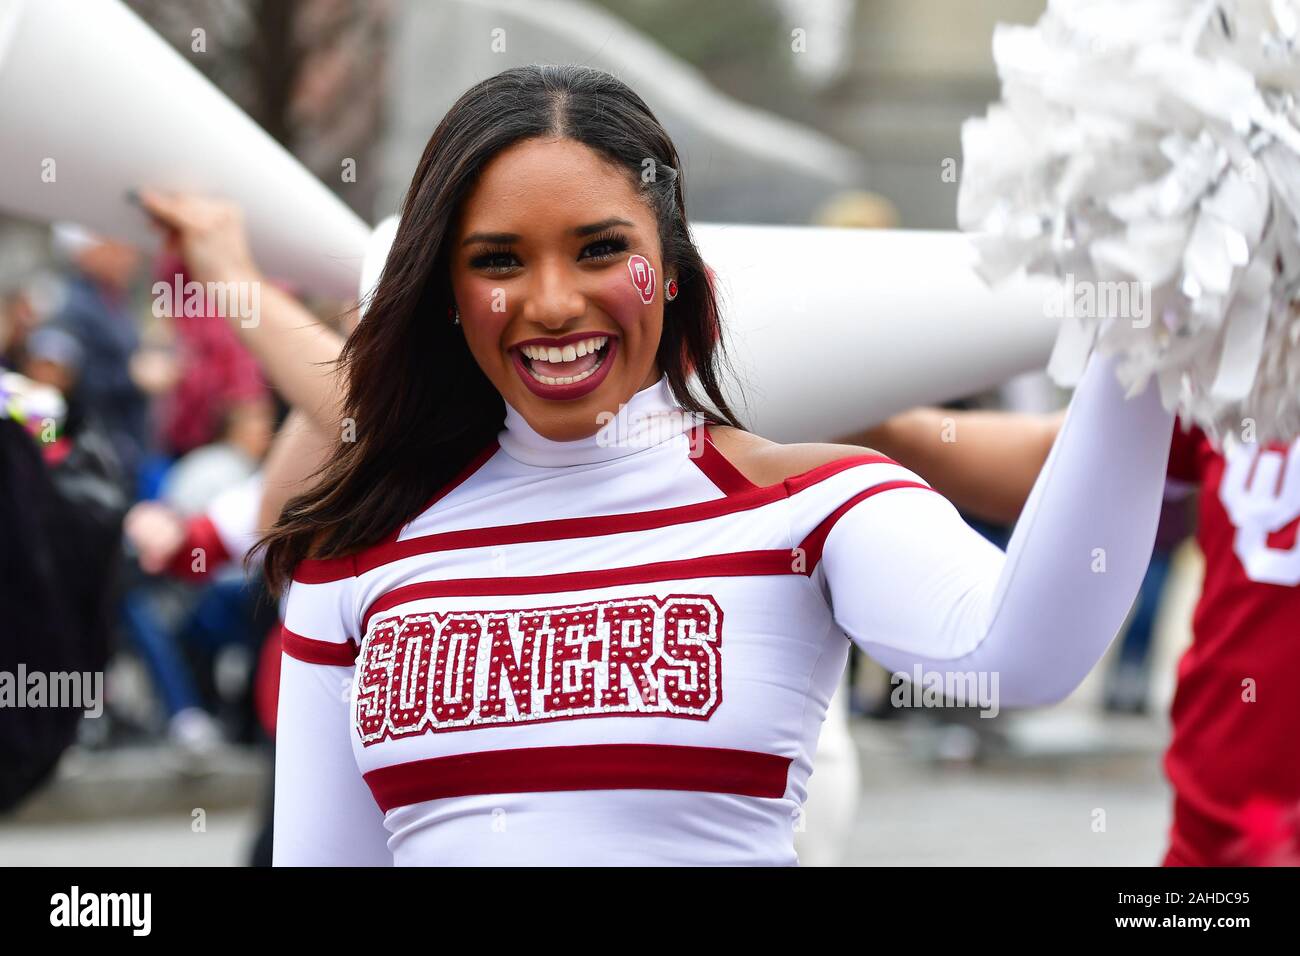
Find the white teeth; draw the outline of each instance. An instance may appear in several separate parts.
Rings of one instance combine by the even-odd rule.
[[[538,345],[527,345],[520,347],[521,353],[530,360],[549,363],[574,361],[578,357],[595,352],[606,345],[608,341],[608,336],[598,336],[567,345],[563,347],[550,347]]]
[[[594,374],[603,364],[605,359],[602,355],[593,367],[576,375],[556,377],[543,374],[530,367],[526,370],[537,380],[546,385],[566,385],[582,381]]]

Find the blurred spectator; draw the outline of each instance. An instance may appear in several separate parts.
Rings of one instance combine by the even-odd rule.
[[[25,288],[8,291],[0,300],[0,365],[12,369],[20,369],[25,361],[27,340],[40,321],[39,314]]]
[[[46,406],[23,409],[25,399],[41,396],[11,373],[0,384],[0,486],[7,491],[0,500],[0,622],[0,670],[14,673],[20,664],[31,672],[101,674],[109,657],[113,596],[121,520],[127,503],[111,449],[92,429],[73,430],[55,442],[36,438],[21,422],[46,417]],[[0,708],[0,811],[14,806],[50,775],[65,748],[74,741],[83,708],[54,707]]]
[[[163,479],[160,496],[165,503],[181,515],[187,517],[203,512],[220,493],[239,484],[255,472],[270,445],[274,432],[274,408],[270,398],[265,395],[230,405],[222,415],[218,440],[189,452],[174,465]]]
[[[73,395],[84,361],[84,351],[76,338],[62,329],[55,327],[39,327],[26,340],[23,359],[18,369],[30,380],[56,388],[66,397]]]
[[[178,573],[171,565],[177,562],[188,585],[176,585],[157,580],[141,580],[124,597],[124,612],[129,633],[160,694],[170,738],[191,753],[200,756],[213,748],[223,735],[208,709],[221,705],[213,673],[216,657],[228,648],[241,648],[251,663],[253,650],[265,627],[258,623],[259,582],[247,582],[239,566],[226,567],[214,542],[192,540],[186,536],[222,494],[241,487],[256,473],[274,435],[274,405],[265,392],[214,410],[220,427],[215,441],[192,450],[171,466],[161,481],[160,502],[141,502],[132,509],[126,521],[126,533],[145,574]],[[189,554],[196,543],[214,563],[193,574]]]
[[[128,310],[128,287],[139,266],[139,253],[129,245],[100,238],[73,224],[57,224],[52,235],[54,250],[70,268],[66,299],[50,321],[52,325],[72,335],[81,346],[84,358],[79,379],[80,400],[95,411],[108,431],[108,436],[125,474],[133,481],[149,444],[148,400],[132,379],[130,371],[131,358],[138,346],[138,334]]]
[[[171,316],[177,342],[179,367],[178,380],[162,412],[161,434],[163,447],[171,456],[180,456],[217,439],[224,426],[223,415],[234,404],[265,399],[270,393],[255,359],[240,342],[237,334],[226,320],[216,315],[187,315],[183,309]],[[189,280],[182,260],[173,254],[163,256],[157,270],[157,281],[183,286]]]
[[[858,190],[846,190],[835,194],[818,210],[813,219],[813,225],[828,227],[886,229],[896,228],[899,224],[899,214],[890,200],[875,193]]]

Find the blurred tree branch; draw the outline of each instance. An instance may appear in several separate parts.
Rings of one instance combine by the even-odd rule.
[[[126,0],[127,4],[199,70],[365,218],[371,219],[380,184],[376,158],[383,122],[386,34],[392,6],[385,0]],[[341,175],[341,163],[353,159],[357,170],[356,182],[346,182]],[[195,30],[203,30],[201,49],[195,37]]]

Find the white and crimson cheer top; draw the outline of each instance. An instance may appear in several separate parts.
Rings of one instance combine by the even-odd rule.
[[[302,563],[287,594],[278,724],[274,853],[277,864],[795,864],[793,841],[821,723],[845,663],[850,639],[892,669],[996,673],[1002,707],[1053,701],[1078,685],[1121,626],[1147,566],[1160,505],[1172,421],[1152,389],[1126,403],[1106,361],[1093,359],[1006,555],[965,524],[949,502],[903,466],[867,450],[761,488],[748,482],[674,399],[665,378],[638,393],[597,435],[570,443],[546,440],[509,407],[504,431],[423,512],[387,541],[347,558]]]

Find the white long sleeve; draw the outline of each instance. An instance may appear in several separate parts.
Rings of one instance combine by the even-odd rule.
[[[275,866],[392,866],[382,814],[358,770],[351,745],[350,694],[355,667],[341,662],[355,653],[356,644],[340,628],[337,606],[346,599],[346,581],[324,585],[292,584],[288,595],[277,715],[273,860]]]
[[[931,490],[904,486],[860,501],[839,518],[824,542],[823,571],[837,624],[863,649],[893,672],[997,674],[998,706],[1032,706],[1061,700],[1083,680],[1121,628],[1148,566],[1160,510],[1174,415],[1162,408],[1155,385],[1127,401],[1113,371],[1114,360],[1094,354],[1071,402],[1065,421],[1004,554],[965,523],[951,503]]]

